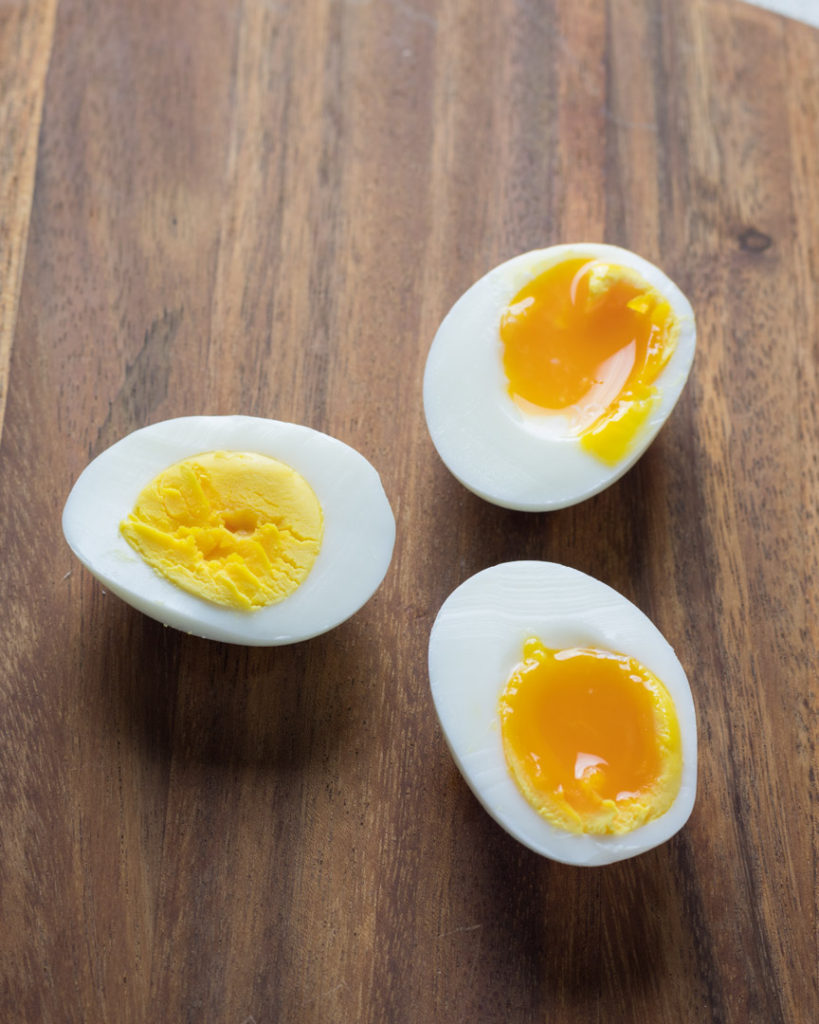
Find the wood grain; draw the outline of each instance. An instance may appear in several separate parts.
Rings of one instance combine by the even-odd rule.
[[[37,146],[45,87],[45,78],[52,44],[57,0],[22,1],[0,6],[0,137],[3,141],[0,169],[0,434],[1,441],[8,386],[8,376],[33,193]]]
[[[799,1024],[817,1017],[816,651],[819,647],[819,471],[817,401],[819,346],[819,32],[730,0],[501,0],[491,5],[465,0],[177,0],[60,0],[48,72],[47,19],[26,34],[30,66],[2,64],[29,102],[0,177],[13,271],[0,284],[6,352],[20,292],[0,461],[0,799],[0,1016],[5,1021],[419,1022],[424,1021]],[[435,719],[425,670],[428,632],[441,601],[473,571],[515,557],[564,561],[613,585],[650,615],[674,645],[690,677],[700,723],[700,792],[692,820],[671,842],[632,861],[589,871],[549,863],[518,845],[486,816],[457,773]],[[399,522],[395,559],[383,586],[362,612],[327,636],[288,649],[240,649],[167,631],[107,594],[72,558],[60,535],[60,509],[87,460],[132,429],[173,415],[242,412],[304,422],[353,444],[378,467]],[[692,379],[671,419],[639,465],[605,493],[564,512],[529,516],[488,506],[462,489],[439,462],[424,427],[419,390],[427,349],[440,319],[462,291],[494,263],[530,248],[580,238],[624,244],[661,264],[693,300],[701,337]],[[35,156],[37,81],[47,81],[30,224],[21,176]]]

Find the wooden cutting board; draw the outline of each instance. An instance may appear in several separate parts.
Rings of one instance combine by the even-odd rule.
[[[817,651],[819,644],[817,361],[819,330],[819,31],[730,0],[472,0],[119,0],[21,0],[0,9],[0,126],[0,395],[7,395],[0,456],[0,1017],[7,1022],[543,1022],[805,1022],[817,1018]],[[687,827],[660,849],[603,869],[577,869],[547,861],[517,844],[485,814],[455,769],[434,715],[425,667],[429,628],[444,598],[472,572],[519,557],[565,562],[614,586],[650,615],[674,646],[690,677],[700,725],[699,798]],[[394,560],[382,588],[356,617],[326,636],[291,648],[247,649],[194,639],[159,626],[105,592],[68,552],[59,524],[68,489],[92,456],[135,428],[171,416],[234,411],[306,423],[354,445],[378,467],[399,523]],[[497,262],[529,249],[581,238],[622,244],[659,263],[693,300],[700,343],[688,389],[654,445],[632,471],[600,496],[562,512],[528,516],[487,505],[464,490],[440,463],[426,432],[419,395],[424,359],[439,321],[463,290]]]

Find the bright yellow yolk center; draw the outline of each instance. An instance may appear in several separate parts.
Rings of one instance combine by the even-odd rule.
[[[680,788],[682,768],[681,738],[675,707],[665,687],[650,671],[626,655],[591,649],[550,650],[533,638],[524,645],[524,661],[515,669],[500,700],[501,729],[506,760],[522,793],[537,811],[555,826],[574,833],[623,834],[663,814],[672,804]]]
[[[141,491],[132,512],[120,526],[123,536],[148,564],[176,585],[205,600],[234,609],[253,610],[283,599],[299,587],[310,571],[321,546],[323,523],[321,505],[306,480],[292,468],[270,457],[252,453],[210,452],[186,459],[166,469]]]
[[[653,383],[672,354],[680,328],[668,302],[634,271],[595,260],[576,258],[556,264],[528,283],[514,298],[501,318],[500,333],[503,349],[503,364],[512,398],[528,414],[560,413],[567,419],[570,432],[580,436],[581,444],[600,459],[613,464],[625,455],[658,396]]]

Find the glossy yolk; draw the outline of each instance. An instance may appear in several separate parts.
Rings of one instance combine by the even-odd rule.
[[[306,480],[292,468],[272,458],[254,453],[210,452],[184,460],[166,469],[141,491],[132,512],[120,527],[123,536],[148,564],[173,583],[200,598],[229,608],[250,611],[281,600],[298,588],[308,574],[320,549],[323,530],[321,505]]]
[[[579,435],[583,446],[605,462],[614,463],[625,455],[658,396],[653,384],[674,349],[679,325],[667,301],[632,270],[585,258],[572,258],[550,267],[527,284],[504,311],[500,325],[503,365],[512,398],[529,415],[562,414],[572,435]]]
[[[597,834],[623,834],[666,812],[679,791],[682,767],[681,738],[674,705],[662,682],[630,656],[592,649],[551,650],[532,638],[524,645],[524,659],[511,675],[499,705],[504,751],[512,774],[527,800],[551,823],[567,831]]]

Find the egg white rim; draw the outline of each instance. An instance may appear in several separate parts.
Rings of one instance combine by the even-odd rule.
[[[356,613],[380,586],[390,564],[395,540],[395,519],[377,471],[362,454],[341,441],[306,426],[263,418],[236,415],[183,417],[159,422],[132,432],[100,454],[85,468],[69,494],[61,520],[66,540],[78,558],[104,586],[137,609],[162,623],[204,638],[252,646],[272,646],[309,639],[333,628]],[[309,574],[299,588],[281,602],[249,613],[221,607],[182,590],[152,569],[123,538],[118,527],[131,511],[141,490],[163,470],[187,457],[214,450],[251,451],[278,459],[300,473],[312,487],[322,507],[325,527],[321,548]],[[326,593],[332,592],[336,600],[328,603]]]
[[[655,265],[629,250],[595,242],[557,245],[524,253],[496,266],[471,286],[455,303],[439,327],[428,354],[423,381],[423,401],[428,430],[441,459],[453,475],[470,491],[498,506],[524,511],[547,511],[563,508],[591,497],[619,479],[647,449],[675,406],[690,372],[696,345],[696,322],[690,302],[672,280]],[[578,438],[548,436],[543,418],[526,416],[510,398],[502,365],[499,326],[501,313],[525,284],[552,265],[574,257],[594,258],[632,269],[668,300],[681,325],[675,349],[655,383],[660,395],[628,454],[613,467],[583,449]],[[477,366],[484,366],[489,372],[471,372]]]
[[[648,851],[669,839],[686,823],[694,805],[697,780],[697,732],[695,707],[687,677],[671,646],[648,617],[622,595],[597,579],[561,564],[533,561],[501,563],[476,574],[459,586],[444,602],[432,627],[429,645],[429,674],[433,700],[447,744],[463,777],[484,808],[507,832],[530,849],[553,860],[580,867],[612,863]],[[682,739],[683,768],[680,790],[670,809],[660,817],[621,836],[575,835],[553,826],[535,811],[519,790],[505,763],[497,702],[513,669],[522,660],[523,642],[534,636],[552,648],[593,647],[628,654],[650,669],[662,681],[674,702]]]

